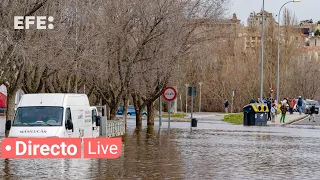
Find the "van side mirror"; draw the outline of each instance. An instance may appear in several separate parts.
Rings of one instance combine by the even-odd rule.
[[[96,116],[96,126],[100,126],[101,122],[101,117],[100,116]]]
[[[9,131],[11,128],[11,120],[7,120],[5,126],[5,130]]]
[[[68,130],[72,130],[72,133],[74,131],[73,124],[71,121],[72,120],[67,120],[66,129]]]

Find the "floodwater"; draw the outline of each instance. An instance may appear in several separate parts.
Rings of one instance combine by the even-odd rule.
[[[113,160],[105,159],[0,159],[0,179],[126,179],[193,179],[197,180],[204,179],[281,179],[320,179],[320,127],[302,126],[292,126],[282,127],[278,126],[258,127],[245,127],[241,125],[230,125],[221,121],[219,116],[200,120],[196,129],[190,131],[190,123],[184,122],[172,122],[170,136],[167,132],[167,123],[163,122],[161,132],[156,125],[151,135],[147,133],[147,128],[140,132],[134,132],[135,119],[128,120],[128,133],[123,139],[123,151],[121,157]],[[4,122],[0,127],[0,132],[3,137]]]

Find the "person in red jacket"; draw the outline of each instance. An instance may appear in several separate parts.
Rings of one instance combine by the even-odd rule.
[[[294,99],[292,99],[292,101],[293,109],[296,105],[296,100]]]

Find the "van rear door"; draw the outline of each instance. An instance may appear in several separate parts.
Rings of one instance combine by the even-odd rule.
[[[96,116],[98,116],[98,113],[97,108],[93,107],[94,108],[91,108],[92,124],[93,131],[92,132],[92,137],[99,137],[99,126],[96,125]]]

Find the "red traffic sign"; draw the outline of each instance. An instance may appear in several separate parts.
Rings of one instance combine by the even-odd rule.
[[[172,101],[176,99],[177,94],[176,90],[172,87],[166,87],[163,91],[162,95],[165,100],[168,101]]]
[[[270,93],[273,93],[274,91],[274,89],[272,88],[270,88]]]

